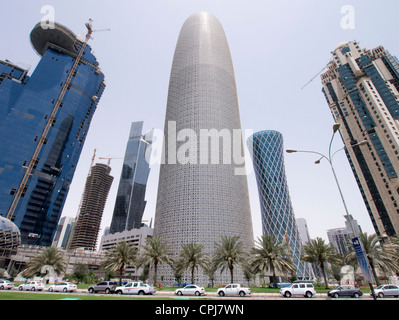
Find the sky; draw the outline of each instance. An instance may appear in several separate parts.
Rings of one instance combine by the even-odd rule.
[[[44,6],[52,6],[55,21],[64,25],[78,35],[84,36],[86,32],[85,23],[93,18],[93,28],[100,31],[93,34],[90,44],[104,74],[107,87],[94,115],[62,215],[76,217],[94,150],[97,149],[97,157],[112,157],[111,164],[114,179],[103,216],[99,240],[105,227],[110,225],[124,156],[131,123],[144,120],[144,132],[153,128],[163,130],[164,126],[169,80],[174,52],[180,30],[185,20],[195,12],[206,11],[216,16],[224,28],[232,56],[237,86],[242,128],[246,130],[277,130],[283,134],[285,149],[313,150],[327,155],[334,122],[323,94],[319,73],[331,59],[331,53],[340,42],[357,40],[362,48],[372,49],[381,45],[393,55],[399,56],[399,44],[397,40],[399,2],[391,0],[371,1],[367,0],[355,1],[284,0],[280,1],[253,0],[156,0],[78,1],[2,0],[2,30],[0,34],[0,59],[7,59],[33,71],[40,59],[31,46],[29,35],[32,28],[48,14]],[[327,229],[345,227],[344,208],[329,164],[325,160],[315,166],[316,155],[304,153],[284,154],[288,185],[295,217],[306,219],[311,238],[321,237],[327,241]],[[338,152],[333,163],[349,211],[358,222],[365,233],[375,233],[344,151]],[[152,165],[146,195],[147,205],[143,219],[150,220],[155,216],[159,171],[159,165]],[[258,192],[254,174],[249,172],[248,181],[255,238],[262,235],[261,220]],[[332,150],[343,148],[341,137],[336,134]],[[97,158],[95,162],[108,162]]]

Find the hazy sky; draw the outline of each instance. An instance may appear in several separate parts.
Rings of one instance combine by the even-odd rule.
[[[107,86],[93,119],[62,216],[76,216],[94,149],[98,156],[120,158],[124,156],[131,122],[144,121],[145,131],[155,128],[163,131],[170,73],[174,51],[180,30],[185,20],[196,11],[208,11],[217,17],[225,30],[234,65],[242,125],[243,129],[280,131],[283,135],[285,148],[312,150],[326,154],[332,131],[333,120],[323,94],[319,75],[305,89],[300,89],[331,60],[330,54],[340,42],[357,40],[362,48],[372,49],[382,44],[392,55],[399,55],[398,31],[399,23],[397,16],[399,2],[391,0],[369,1],[348,1],[293,0],[287,1],[247,0],[119,0],[115,1],[95,0],[76,1],[2,0],[2,30],[0,34],[0,57],[34,70],[39,60],[30,43],[29,34],[34,25],[43,18],[42,7],[48,5],[53,6],[56,21],[66,26],[78,35],[86,35],[85,24],[90,18],[94,20],[94,30],[111,28],[111,32],[95,32],[90,43],[105,75]],[[295,216],[306,219],[311,237],[327,238],[326,230],[344,226],[344,208],[328,163],[315,164],[316,156],[302,153],[285,154],[286,173]],[[335,157],[334,165],[350,212],[366,232],[374,233],[369,217],[344,152]],[[123,159],[114,159],[111,164],[114,180],[103,217],[102,228],[110,225]],[[153,166],[146,193],[147,204],[144,219],[151,219],[155,214],[159,167]],[[255,236],[261,236],[260,210],[257,187],[254,174],[250,174],[248,179]],[[344,146],[338,134],[334,144],[334,151]],[[352,6],[354,16],[349,16],[345,10],[345,6]]]

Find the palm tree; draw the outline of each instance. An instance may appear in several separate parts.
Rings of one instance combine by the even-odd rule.
[[[332,244],[326,244],[324,240],[318,237],[316,239],[312,239],[302,248],[302,252],[301,261],[304,262],[316,263],[316,264],[321,270],[323,275],[326,289],[328,288],[328,284],[326,276],[325,263],[329,263],[333,265],[337,265],[341,264],[343,259],[341,255],[338,254],[336,250]]]
[[[103,268],[108,272],[118,272],[119,276],[119,284],[122,285],[122,279],[125,270],[127,266],[132,266],[136,267],[137,249],[132,245],[126,242],[125,240],[114,245],[114,247],[106,252],[104,259],[102,263]]]
[[[376,273],[376,267],[381,269],[384,272],[399,272],[398,257],[398,253],[397,248],[395,244],[395,238],[391,244],[382,245],[381,238],[374,234],[370,235],[369,237],[367,233],[360,233],[359,236],[362,242],[374,277],[377,285],[380,285],[380,283]],[[356,254],[354,251],[351,251],[346,254],[345,259],[350,263],[358,267],[358,262]]]
[[[194,284],[194,276],[196,270],[198,272],[199,267],[205,268],[209,262],[208,255],[204,251],[204,245],[192,242],[181,246],[180,258],[181,266],[182,270],[190,269],[191,273],[191,283]]]
[[[151,238],[147,238],[147,243],[143,248],[143,252],[140,258],[140,265],[145,265],[150,264],[150,268],[154,268],[154,272],[153,283],[155,286],[157,283],[157,271],[158,265],[165,262],[171,264],[174,262],[171,258],[171,253],[168,247],[167,242],[164,242],[160,236],[155,236]]]
[[[217,269],[222,266],[221,273],[227,268],[229,269],[230,273],[231,283],[234,283],[234,270],[236,264],[241,265],[245,262],[246,258],[246,254],[244,253],[244,249],[243,245],[238,236],[232,236],[234,237],[226,236],[221,236],[221,243],[215,243],[214,262]]]
[[[50,272],[54,271],[58,275],[64,273],[66,269],[66,262],[63,255],[62,251],[57,248],[53,247],[48,248],[44,249],[36,256],[30,259],[27,263],[24,272],[25,277],[30,278],[36,274],[40,274],[47,267],[49,267]]]
[[[278,241],[274,236],[270,235],[264,235],[257,239],[255,246],[251,251],[253,257],[251,261],[251,264],[255,273],[266,273],[269,269],[272,273],[273,277],[273,282],[274,286],[277,286],[277,282],[276,271],[283,273],[287,272],[294,273],[296,272],[296,267],[292,260],[289,257],[286,246]]]

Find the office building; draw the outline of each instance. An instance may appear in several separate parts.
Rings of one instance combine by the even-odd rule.
[[[37,51],[41,58],[32,75],[28,75],[28,71],[8,61],[0,61],[0,215],[13,221],[20,230],[22,244],[50,246],[53,238],[92,119],[105,87],[103,75],[89,45],[78,40],[74,34],[62,25],[56,24],[54,29],[42,29],[39,22],[31,32],[32,47]]]
[[[149,165],[151,153],[152,136],[153,130],[144,135],[142,134],[143,122],[132,123],[124,159],[113,215],[110,228],[110,233],[122,232],[125,230],[129,230],[142,227],[142,219],[146,204],[145,195],[147,183],[150,171]]]
[[[53,239],[52,246],[64,249],[67,249],[71,239],[71,231],[73,230],[75,223],[75,218],[65,216],[60,219]]]
[[[399,182],[398,178],[399,164],[399,61],[381,46],[371,50],[361,49],[357,41],[340,43],[332,53],[332,60],[328,66],[328,70],[321,75],[324,94],[335,122],[340,124],[340,131],[342,139],[346,147],[345,151],[376,233],[380,236],[392,236],[399,233]],[[364,140],[368,141],[367,145],[353,146]]]
[[[310,236],[309,231],[306,220],[303,218],[297,218],[296,221],[301,241],[301,244],[304,245],[311,240]]]
[[[336,249],[338,253],[344,256],[346,253],[350,251],[350,247],[353,248],[351,244],[351,240],[353,237],[353,233],[350,229],[344,228],[333,228],[335,229],[331,229],[327,230],[327,234],[330,244],[332,244]]]
[[[97,163],[91,169],[86,181],[83,197],[81,202],[77,219],[73,232],[71,243],[69,249],[83,248],[87,250],[96,250],[98,234],[100,230],[101,223],[104,209],[113,180],[113,178],[110,174],[111,170],[110,166],[105,164]]]
[[[215,243],[220,243],[222,236],[238,236],[248,253],[253,245],[253,233],[248,192],[247,178],[245,172],[245,160],[238,161],[232,157],[232,149],[242,156],[243,150],[242,135],[234,71],[227,41],[222,25],[213,15],[205,12],[199,12],[190,16],[184,23],[179,36],[175,52],[170,79],[164,133],[164,155],[160,171],[154,229],[154,236],[159,236],[169,244],[173,258],[177,258],[182,245],[194,242],[204,245],[204,251],[212,257]],[[173,284],[175,280],[172,269],[167,265],[163,264],[158,271],[158,275],[164,275],[164,283]],[[209,284],[209,279],[200,267],[195,276],[195,282],[204,285]],[[215,283],[226,283],[231,280],[229,273],[217,271]],[[244,282],[242,272],[237,267],[234,277],[235,281]],[[190,276],[187,271],[181,281],[190,281]]]
[[[309,280],[314,278],[313,270],[310,264],[301,262],[300,260],[302,244],[290,198],[285,171],[283,152],[283,137],[281,133],[273,130],[259,131],[248,138],[247,143],[249,149],[253,160],[254,170],[258,187],[261,212],[262,230],[264,235],[272,235],[280,242],[287,245],[289,256],[296,266],[297,270],[296,277],[301,280]]]

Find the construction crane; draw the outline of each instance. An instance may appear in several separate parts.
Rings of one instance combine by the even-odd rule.
[[[85,40],[82,44],[75,61],[73,65],[63,86],[59,96],[55,104],[51,114],[48,118],[48,122],[47,122],[42,134],[36,147],[33,155],[28,166],[20,184],[18,188],[15,193],[14,198],[7,213],[6,218],[12,220],[15,211],[20,199],[27,189],[27,183],[32,174],[33,169],[36,168],[39,161],[38,157],[41,151],[43,146],[47,141],[47,137],[51,127],[53,126],[56,121],[56,116],[62,102],[69,86],[72,80],[74,74],[81,60],[82,56],[91,37],[92,33],[101,30],[92,30],[92,21],[91,18],[87,24],[86,22],[86,27],[88,31]]]
[[[306,83],[301,89],[302,90],[308,85],[318,76],[327,68],[328,68],[329,64],[329,63],[320,71]]]
[[[122,158],[107,157],[99,157],[99,159],[106,160],[108,160],[108,166],[110,166],[111,160],[116,159],[124,159]]]

